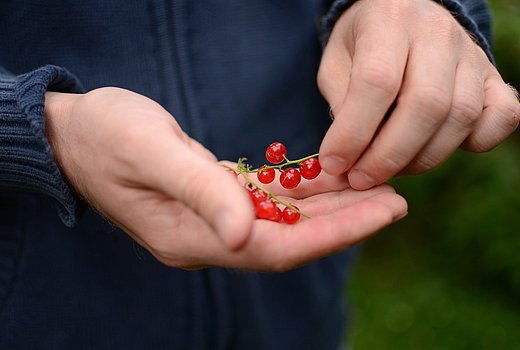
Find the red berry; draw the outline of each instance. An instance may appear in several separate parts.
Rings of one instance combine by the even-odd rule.
[[[262,183],[267,184],[271,183],[274,180],[275,176],[275,170],[272,168],[262,170],[267,166],[263,164],[263,166],[259,168],[257,175],[258,180]]]
[[[300,218],[300,213],[288,207],[285,207],[282,214],[283,220],[285,223],[289,224],[293,224],[297,222]],[[296,210],[300,210],[297,207],[293,206]]]
[[[310,158],[305,160],[299,164],[299,169],[302,177],[309,180],[316,178],[320,173],[321,171],[321,167],[318,159],[316,158]]]
[[[261,219],[265,219],[272,220],[277,217],[276,216],[277,212],[275,211],[278,209],[275,202],[271,199],[267,199],[256,204],[255,207],[256,216]]]
[[[249,192],[249,196],[250,195],[252,201],[255,206],[259,203],[268,199],[268,194],[263,191],[257,188],[256,188]]]
[[[266,159],[270,162],[274,164],[278,164],[284,161],[284,157],[285,157],[287,153],[286,148],[282,143],[278,142],[274,142],[267,148],[266,153]]]
[[[280,222],[282,221],[282,212],[277,206],[275,212],[275,216],[270,219],[271,221]]]
[[[288,168],[284,170],[280,176],[280,182],[283,187],[288,189],[292,189],[296,187],[297,187],[301,180],[301,176],[299,171],[297,170],[299,169],[292,168]]]

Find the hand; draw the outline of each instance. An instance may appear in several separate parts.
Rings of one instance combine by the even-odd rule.
[[[313,218],[292,226],[259,220],[254,220],[252,206],[246,192],[229,172],[219,165],[211,153],[184,133],[171,115],[156,103],[140,95],[122,89],[102,88],[80,96],[47,92],[45,106],[46,132],[58,165],[73,188],[103,215],[120,227],[162,262],[170,266],[189,269],[211,266],[223,266],[258,270],[277,271],[285,270],[344,249],[403,216],[406,211],[406,202],[387,185],[364,192],[336,190],[345,187],[346,181],[325,175],[317,182],[314,190],[304,186],[299,192],[284,192],[286,194],[311,196],[296,203]]]
[[[330,174],[339,174],[347,171],[351,185],[357,189],[366,189],[383,182],[397,174],[415,174],[427,172],[445,161],[458,147],[475,152],[488,151],[497,145],[517,128],[520,116],[520,105],[514,92],[502,79],[483,51],[445,8],[430,0],[404,1],[372,0],[360,0],[344,13],[335,26],[324,52],[318,76],[318,87],[331,106],[335,119],[324,139],[320,151],[320,161],[324,170]],[[385,116],[395,100],[396,104],[386,123]]]

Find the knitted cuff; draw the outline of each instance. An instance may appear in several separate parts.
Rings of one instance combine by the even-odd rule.
[[[12,190],[46,194],[56,199],[59,216],[65,225],[71,227],[77,222],[81,204],[73,195],[61,174],[54,160],[51,148],[44,132],[45,125],[44,114],[44,93],[48,90],[59,92],[78,93],[84,90],[76,77],[63,68],[55,66],[47,65],[25,74],[16,77],[8,74],[4,71],[0,71],[0,189],[5,190]]]

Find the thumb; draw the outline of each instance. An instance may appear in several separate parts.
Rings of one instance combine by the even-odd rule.
[[[250,202],[246,192],[241,186],[233,175],[215,162],[208,159],[207,154],[202,155],[187,144],[180,139],[176,139],[173,145],[168,150],[162,148],[163,156],[154,157],[159,163],[151,169],[155,169],[153,182],[165,193],[186,205],[193,210],[212,226],[226,246],[233,250],[239,249],[247,240],[251,231],[254,217]]]

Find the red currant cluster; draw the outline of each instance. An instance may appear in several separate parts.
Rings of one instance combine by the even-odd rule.
[[[316,154],[296,160],[289,160],[287,157],[287,151],[285,146],[279,142],[274,142],[266,150],[266,158],[271,165],[264,165],[254,170],[250,165],[246,164],[244,158],[239,159],[237,169],[232,169],[237,175],[242,174],[247,183],[247,188],[253,204],[257,218],[290,224],[298,222],[303,213],[295,206],[289,203],[284,202],[271,193],[249,179],[247,173],[256,173],[259,181],[264,184],[268,184],[274,181],[277,169],[280,173],[279,181],[284,188],[293,189],[299,185],[302,177],[308,180],[316,178],[321,173],[321,167]],[[291,164],[297,166],[292,168]]]
[[[271,221],[280,222],[282,221],[288,224],[294,224],[299,220],[301,215],[299,210],[296,206],[290,205],[285,207],[282,211],[277,204],[278,200],[271,196],[265,191],[259,188],[253,188],[249,193],[254,206],[257,218],[262,219],[266,219]]]
[[[280,182],[283,187],[288,189],[292,189],[297,187],[301,181],[302,177],[309,180],[316,178],[321,173],[321,167],[317,157],[314,155],[293,161],[288,160],[286,156],[287,152],[286,148],[281,142],[274,142],[266,149],[266,159],[271,163],[280,165],[262,165],[257,173],[258,180],[262,183],[267,184],[271,183],[275,177],[275,169],[281,170],[280,178]],[[292,164],[297,164],[298,168],[289,167],[282,171],[283,170],[280,169]]]

